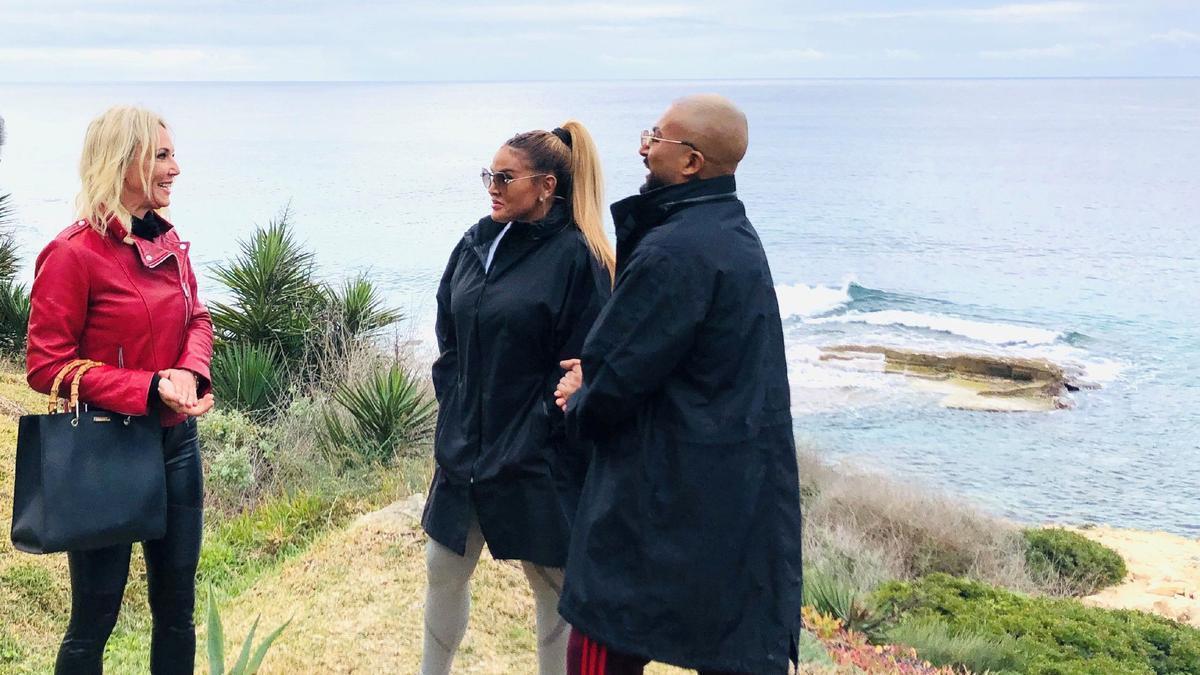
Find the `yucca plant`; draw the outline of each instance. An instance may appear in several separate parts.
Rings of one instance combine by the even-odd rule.
[[[399,310],[387,307],[377,289],[363,274],[354,278],[345,280],[339,288],[331,290],[329,294],[328,312],[332,325],[342,338],[349,340],[377,336],[380,330],[401,320],[404,316]]]
[[[19,248],[12,234],[8,232],[0,232],[0,281],[9,281],[15,278],[20,266]],[[11,218],[11,209],[7,209],[5,199],[9,195],[0,195],[0,226],[8,225]]]
[[[30,296],[25,286],[17,284],[10,280],[0,281],[0,356],[19,357],[24,355],[30,310]]]
[[[333,393],[334,409],[324,413],[325,442],[330,446],[348,449],[361,459],[369,461],[387,461],[401,444],[419,439],[429,433],[436,416],[436,402],[427,392],[418,378],[396,363],[387,368],[378,370],[360,381],[340,384]]]
[[[233,666],[226,670],[224,662],[225,656],[223,627],[215,601],[213,589],[210,584],[208,591],[207,616],[207,648],[210,675],[252,675],[258,671],[269,649],[286,627],[291,623],[291,619],[278,627],[264,639],[257,649],[252,648],[259,619],[257,616],[244,642],[238,657]]]
[[[278,402],[288,386],[287,370],[281,359],[279,349],[275,343],[254,344],[236,343],[219,343],[216,347],[211,368],[214,389],[220,392],[222,403],[247,413],[260,414],[267,412]]]
[[[318,329],[318,317],[326,303],[325,290],[315,280],[315,255],[301,246],[293,236],[288,220],[289,213],[286,209],[266,227],[257,228],[248,240],[241,242],[241,252],[234,260],[215,266],[214,277],[228,288],[233,297],[232,303],[213,302],[210,308],[216,334],[220,341],[264,346],[274,343],[284,360],[290,362],[303,356],[312,337]]]

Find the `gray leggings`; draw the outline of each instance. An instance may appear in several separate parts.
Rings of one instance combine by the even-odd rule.
[[[421,675],[447,675],[467,627],[470,605],[469,582],[481,554],[484,538],[473,513],[467,535],[465,555],[461,556],[431,539],[426,543],[427,589],[425,607],[425,628]],[[522,560],[521,565],[534,593],[538,641],[539,675],[565,675],[569,627],[558,614],[557,607],[562,588],[563,572],[561,568],[542,567]]]

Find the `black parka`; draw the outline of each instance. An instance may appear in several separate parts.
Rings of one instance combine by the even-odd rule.
[[[430,538],[463,555],[470,512],[474,508],[490,552],[497,559],[520,559],[544,566],[563,567],[570,529],[587,463],[582,445],[565,440],[563,417],[552,396],[562,372],[559,360],[578,357],[584,338],[611,290],[608,273],[590,252],[580,231],[571,223],[566,206],[558,203],[544,220],[533,223],[514,222],[499,244],[488,272],[483,267],[491,245],[506,225],[485,217],[467,231],[451,256],[437,292],[438,312],[436,330],[440,354],[431,371],[439,408],[435,443],[436,467],[422,523]]]
[[[595,443],[572,536],[560,613],[572,625],[596,641],[620,651],[689,668],[752,673],[784,673],[798,632],[801,597],[801,523],[798,478],[781,321],[772,279],[761,243],[736,195],[732,175],[660,188],[612,205],[618,238],[616,286],[582,350],[584,386],[569,400],[567,422],[570,433]]]

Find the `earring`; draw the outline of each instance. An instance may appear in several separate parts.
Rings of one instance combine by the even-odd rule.
[[[539,196],[538,201],[539,203],[543,203],[544,201],[544,196]]]

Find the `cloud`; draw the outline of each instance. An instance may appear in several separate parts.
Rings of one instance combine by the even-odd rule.
[[[1007,4],[981,8],[921,9],[852,12],[809,17],[810,20],[819,20],[845,22],[860,20],[926,19],[934,18],[967,20],[981,22],[1014,22],[1053,21],[1074,18],[1097,9],[1092,3],[1060,1],[1055,2]]]
[[[917,51],[910,49],[887,49],[884,53],[885,58],[892,61],[913,61],[920,60],[921,56]]]
[[[786,48],[782,49],[775,49],[753,55],[757,60],[792,62],[807,62],[820,61],[829,58],[829,54],[813,48]]]
[[[463,19],[476,19],[481,22],[504,21],[539,22],[552,23],[584,21],[594,22],[601,21],[614,23],[654,19],[675,19],[696,17],[704,12],[695,4],[673,3],[637,4],[594,2],[585,2],[576,4],[558,3],[553,5],[541,4],[484,4],[451,6],[439,5],[414,11],[427,16]]]
[[[156,68],[167,70],[177,67],[205,63],[210,63],[214,60],[211,50],[192,48],[136,48],[74,47],[48,49],[40,48],[0,48],[0,63],[65,65],[70,64],[84,64],[93,68],[121,68],[150,65]]]
[[[1050,47],[1009,49],[1005,50],[985,50],[979,52],[980,58],[996,60],[1030,60],[1070,58],[1075,56],[1078,50],[1075,46],[1057,44]]]
[[[987,8],[972,10],[957,10],[958,14],[967,18],[982,20],[1013,21],[1026,21],[1052,19],[1077,16],[1090,11],[1094,8],[1092,4],[1080,2],[1047,2],[1045,3],[1032,3],[1010,4]]]
[[[1151,40],[1155,42],[1167,43],[1178,46],[1200,43],[1200,34],[1176,28],[1168,31],[1151,35]]]

